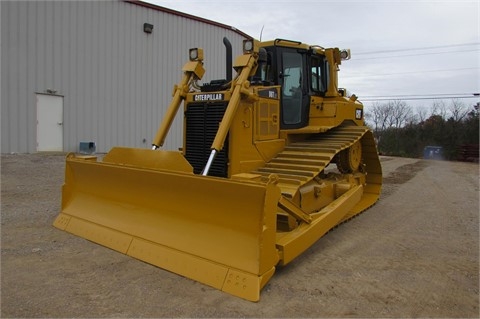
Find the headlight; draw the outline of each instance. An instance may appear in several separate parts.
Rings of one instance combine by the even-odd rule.
[[[189,50],[189,59],[192,61],[203,60],[203,49],[199,48],[193,48]]]
[[[249,54],[253,52],[254,47],[254,43],[253,39],[243,40],[243,53],[245,54]]]

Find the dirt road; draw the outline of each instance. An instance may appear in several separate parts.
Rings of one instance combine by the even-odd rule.
[[[393,158],[381,158],[384,174],[384,190],[380,201],[373,208],[329,233],[291,264],[279,269],[263,290],[260,302],[252,303],[226,294],[209,287],[136,260],[56,229],[50,225],[59,212],[64,171],[64,155],[2,155],[1,170],[1,317],[374,317],[479,317],[479,164]]]

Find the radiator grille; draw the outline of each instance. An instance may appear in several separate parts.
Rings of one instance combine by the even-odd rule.
[[[186,123],[186,133],[185,156],[193,168],[195,174],[200,174],[203,170],[206,164],[211,151],[210,148],[216,135],[218,128],[226,109],[227,104],[222,102],[220,103],[211,103],[189,104],[185,113]],[[228,135],[223,148],[217,155],[210,169],[209,176],[228,177]]]

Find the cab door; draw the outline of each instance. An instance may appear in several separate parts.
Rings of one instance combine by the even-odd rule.
[[[291,129],[304,127],[308,124],[309,104],[306,65],[306,54],[300,50],[287,48],[282,48],[281,52],[279,80],[282,89],[281,124],[281,129]]]

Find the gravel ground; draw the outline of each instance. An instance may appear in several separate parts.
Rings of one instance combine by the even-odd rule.
[[[384,187],[380,201],[372,208],[330,232],[292,263],[279,269],[264,289],[259,303],[249,302],[126,256],[56,229],[51,225],[59,212],[64,171],[64,154],[30,154],[26,155],[1,155],[1,317],[459,317],[479,318],[479,164],[382,157]]]

